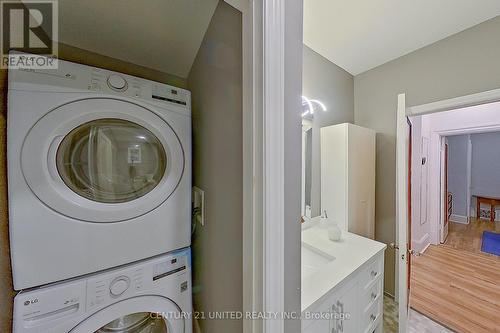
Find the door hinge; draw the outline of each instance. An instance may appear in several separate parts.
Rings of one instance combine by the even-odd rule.
[[[394,249],[399,250],[399,246],[394,243],[390,243],[389,246],[390,248]]]

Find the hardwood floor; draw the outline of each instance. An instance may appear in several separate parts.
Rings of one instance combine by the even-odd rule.
[[[462,233],[460,227],[456,228],[454,226],[447,244],[438,246],[431,245],[422,256],[413,258],[411,281],[410,305],[414,309],[457,332],[470,333],[485,333],[500,332],[500,262],[497,258],[478,252],[477,239],[471,247],[468,241],[477,237],[466,232]],[[474,234],[481,228],[481,224],[477,224],[474,228]]]
[[[499,261],[500,257],[494,255],[481,252],[482,237],[483,231],[491,231],[500,233],[500,222],[492,222],[480,219],[473,218],[469,224],[463,224],[451,222],[449,224],[449,232],[445,244],[459,250],[463,250],[487,255]]]

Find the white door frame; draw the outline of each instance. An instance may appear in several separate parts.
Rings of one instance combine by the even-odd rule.
[[[408,125],[406,113],[406,98],[405,94],[399,94],[398,97],[396,128],[396,194],[397,198],[396,203],[396,232],[398,248],[395,260],[396,265],[395,280],[397,283],[395,290],[398,303],[399,333],[406,333],[407,319],[408,314],[406,309],[407,301],[407,266],[408,238],[408,140]]]
[[[472,169],[471,171],[472,165],[472,146],[471,137],[469,133],[467,140],[467,182],[466,187],[467,185],[466,192],[467,198],[466,202],[467,206],[466,215],[467,220],[466,221],[467,224],[470,223],[471,211],[471,183]]]
[[[416,116],[447,111],[496,102],[500,101],[500,89],[497,89],[483,92],[420,105],[411,107],[405,107],[405,94],[398,95],[398,111],[396,117],[396,121],[397,131],[396,135],[397,149],[397,156],[396,177],[399,179],[405,179],[407,171],[407,159],[405,163],[407,149],[406,142],[406,117],[411,116]],[[407,256],[407,235],[406,231],[408,226],[407,205],[399,203],[407,203],[408,197],[408,189],[405,184],[401,184],[401,186],[397,186],[396,198],[397,204],[396,234],[398,238],[399,252],[395,259],[398,285],[396,286],[399,294],[397,299],[399,303],[399,332],[402,333],[406,332],[407,320],[408,313],[406,307],[407,295],[406,291],[407,287],[407,272],[406,268]],[[439,138],[439,134],[435,133]],[[431,214],[430,219],[433,218]]]
[[[444,243],[446,239],[448,233],[448,229],[449,225],[447,224],[445,230],[445,225],[446,213],[444,210],[447,198],[447,196],[445,193],[445,185],[444,181],[445,177],[445,161],[446,155],[445,157],[446,136],[439,136],[439,146],[440,150],[439,151],[440,155],[439,162],[440,171],[439,175],[440,175],[439,179],[440,193],[440,203],[439,207],[440,211],[439,226],[439,242]]]
[[[243,34],[242,38],[243,72],[243,312],[283,313],[285,308],[284,299],[284,285],[285,257],[284,244],[285,218],[284,166],[285,156],[285,99],[290,97],[285,90],[285,76],[300,77],[301,68],[285,67],[285,34],[289,29],[289,17],[285,28],[285,5],[302,8],[302,1],[278,0],[224,0],[229,4],[242,12]],[[244,316],[243,325],[243,333],[283,333],[285,324],[282,318],[264,321],[248,319]],[[297,114],[300,115],[300,100],[297,99]],[[290,23],[302,26],[302,16],[299,21]],[[302,35],[296,36],[302,46]],[[295,245],[300,250],[300,242]]]
[[[261,52],[262,48],[262,11],[260,1],[244,0],[223,0],[242,13],[242,62],[243,66],[242,83],[243,114],[242,118],[243,140],[243,240],[242,248],[243,256],[243,306],[243,312],[261,311],[263,306],[261,292],[263,283],[262,274],[262,258],[263,254],[261,237],[262,231],[260,222],[262,214],[262,204],[258,198],[262,193],[262,144],[262,93],[263,85],[261,80],[262,60]],[[248,320],[243,315],[243,333],[262,333],[262,322]]]

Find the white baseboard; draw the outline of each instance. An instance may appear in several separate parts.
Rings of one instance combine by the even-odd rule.
[[[421,254],[425,253],[425,252],[431,244],[430,242],[428,243],[427,244],[420,252]]]
[[[429,239],[430,237],[429,233],[425,233],[420,239],[416,240],[412,240],[412,250],[415,250],[416,252],[423,253],[430,243]]]
[[[468,224],[469,222],[467,217],[465,216],[458,215],[454,214],[452,214],[449,219],[452,222],[464,224]]]

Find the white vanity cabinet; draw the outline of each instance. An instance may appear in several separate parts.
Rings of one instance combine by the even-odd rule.
[[[382,333],[383,301],[383,268],[384,259],[382,250],[334,287],[319,300],[313,304],[303,312],[303,317],[308,319],[302,319],[302,333]],[[321,318],[320,314],[328,314]]]

